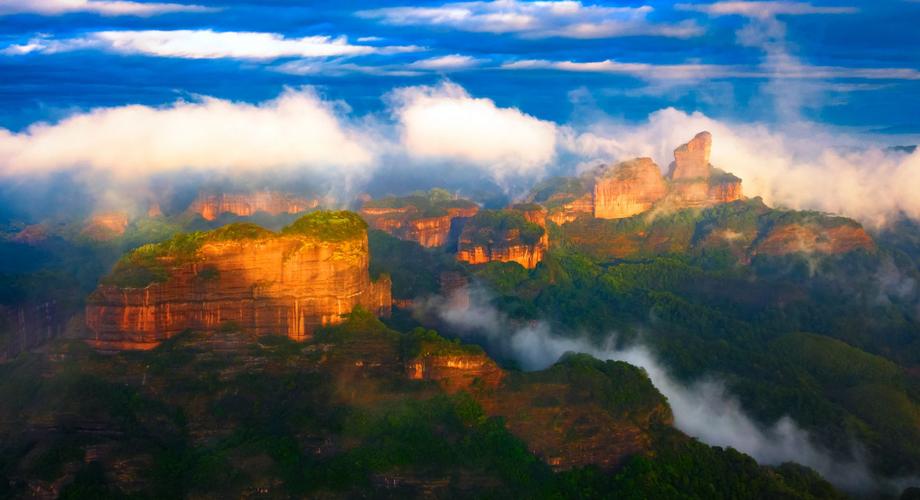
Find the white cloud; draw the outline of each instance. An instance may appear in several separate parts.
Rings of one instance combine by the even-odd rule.
[[[558,37],[588,39],[642,35],[687,38],[701,34],[702,29],[690,20],[676,24],[662,24],[650,22],[647,18],[653,9],[649,6],[633,7],[611,7],[595,5],[586,5],[579,1],[545,1],[529,2],[514,0],[497,0],[492,2],[484,1],[447,3],[436,7],[398,7],[369,10],[358,12],[361,17],[380,19],[387,24],[400,25],[421,25],[450,28],[468,32],[511,33],[530,38]]]
[[[149,16],[161,14],[181,12],[209,12],[219,10],[203,6],[188,4],[143,2],[111,0],[4,0],[0,5],[0,15],[27,13],[46,15],[58,15],[79,12],[89,12],[109,16],[120,16],[124,15],[137,16]]]
[[[723,1],[707,4],[678,4],[677,9],[702,12],[712,16],[737,15],[753,18],[770,18],[780,15],[807,15],[830,14],[849,14],[858,12],[857,8],[844,6],[815,6],[809,3],[778,1]]]
[[[854,217],[870,225],[882,224],[903,212],[917,220],[920,216],[920,151],[908,155],[891,153],[861,137],[809,123],[790,124],[780,130],[757,124],[741,124],[718,121],[699,113],[690,114],[670,108],[654,112],[644,123],[599,122],[578,133],[572,132],[563,135],[565,147],[592,163],[644,156],[652,157],[664,170],[673,159],[672,151],[702,129],[713,133],[712,164],[742,177],[745,196],[763,196],[768,204],[798,209],[815,209]],[[865,146],[855,151],[857,145]]]
[[[402,145],[409,156],[423,160],[460,161],[489,169],[497,180],[520,175],[539,176],[555,156],[557,130],[554,123],[538,119],[513,108],[498,107],[491,99],[472,98],[463,88],[451,83],[444,83],[434,87],[411,87],[394,90],[388,97],[393,114],[400,127]]]
[[[825,79],[885,80],[920,80],[920,71],[908,68],[856,68],[825,66],[810,66],[802,64],[793,64],[788,61],[777,61],[769,67],[747,68],[736,66],[691,63],[678,64],[627,63],[608,59],[602,61],[586,62],[538,60],[522,60],[505,63],[501,67],[508,70],[528,70],[547,69],[560,71],[617,74],[629,75],[646,80],[697,80],[719,78],[766,78],[816,80]]]
[[[11,45],[1,52],[7,55],[16,55],[34,52],[53,53],[87,49],[105,50],[125,54],[143,54],[152,56],[197,59],[231,58],[253,60],[269,60],[287,57],[305,57],[309,58],[374,54],[386,54],[422,50],[414,46],[387,46],[383,47],[350,44],[346,37],[312,36],[297,38],[287,38],[277,33],[249,32],[218,32],[211,30],[146,30],[142,31],[105,31],[90,33],[84,36],[58,40],[38,37],[23,45]]]
[[[478,59],[470,56],[458,54],[448,55],[415,61],[409,64],[408,67],[428,70],[441,71],[466,69],[475,67],[485,62],[483,59]]]
[[[166,171],[174,171],[191,168],[233,172],[285,168],[303,168],[312,172],[336,171],[358,173],[373,164],[374,154],[368,138],[345,121],[332,104],[323,101],[310,90],[288,90],[276,99],[258,104],[245,104],[204,97],[200,102],[180,102],[161,108],[136,105],[99,109],[73,116],[54,124],[35,124],[18,134],[0,128],[0,173],[7,176],[16,175],[31,176],[51,171],[79,168],[109,172],[115,177],[128,178]]]

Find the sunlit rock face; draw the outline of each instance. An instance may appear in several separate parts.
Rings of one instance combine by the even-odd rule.
[[[776,226],[769,231],[755,246],[752,253],[762,255],[783,255],[796,253],[841,254],[857,250],[874,251],[876,247],[874,242],[861,226],[854,223],[848,224],[844,223],[828,227],[820,227],[813,224],[790,223]]]
[[[277,334],[300,340],[310,337],[317,327],[342,322],[342,316],[361,306],[379,315],[388,315],[391,306],[390,283],[387,277],[372,283],[368,271],[368,245],[366,231],[338,242],[299,234],[275,234],[263,229],[259,237],[230,240],[204,241],[192,256],[179,259],[169,256],[156,257],[166,275],[161,280],[139,287],[111,284],[100,285],[87,301],[86,322],[93,335],[89,343],[101,349],[147,349],[187,329],[210,330],[231,327],[256,335]]]
[[[198,214],[206,220],[213,220],[225,213],[233,214],[239,216],[251,216],[258,212],[262,212],[272,215],[300,213],[318,207],[319,201],[315,199],[307,199],[273,191],[262,191],[251,193],[226,193],[216,194],[200,193],[188,208],[190,212]]]
[[[457,260],[473,264],[482,264],[490,262],[516,262],[526,268],[532,269],[543,259],[547,246],[545,219],[539,211],[521,211],[513,209],[483,211],[468,221],[460,236],[457,255]],[[528,213],[532,217],[542,217],[543,226],[526,218],[524,213]]]
[[[495,388],[501,380],[504,372],[485,353],[469,354],[455,353],[445,354],[437,353],[420,355],[406,363],[406,375],[411,380],[430,380],[435,381],[448,392],[456,392],[462,390],[468,390],[476,384]]]
[[[709,132],[704,131],[697,134],[693,139],[677,148],[674,152],[674,162],[671,167],[670,178],[674,180],[705,178],[709,178],[710,157],[711,153],[712,137]]]
[[[359,212],[371,227],[388,233],[400,239],[417,242],[422,246],[430,248],[444,246],[450,241],[451,232],[479,211],[478,205],[471,201],[451,197],[449,193],[435,190],[430,193],[397,198],[391,197],[378,200],[367,200]]]
[[[594,218],[615,219],[629,217],[649,210],[668,193],[668,187],[658,167],[650,158],[638,158],[617,165],[602,171],[595,182],[594,191]]]
[[[715,168],[710,163],[712,139],[710,132],[701,132],[690,141],[674,150],[674,161],[671,165],[669,176],[670,182],[670,192],[662,205],[667,209],[699,208],[743,199],[742,180],[733,175]]]
[[[82,234],[92,239],[102,241],[114,239],[124,234],[129,223],[128,213],[115,211],[113,212],[104,212],[93,214],[86,222],[82,230]]]

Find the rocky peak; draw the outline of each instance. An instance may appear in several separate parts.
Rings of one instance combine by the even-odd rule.
[[[671,167],[670,176],[672,180],[703,178],[708,178],[710,174],[710,169],[709,171],[712,137],[709,132],[705,131],[697,134],[693,139],[674,150],[674,162]]]
[[[595,183],[594,190],[594,218],[613,219],[629,217],[650,210],[654,204],[664,197],[668,193],[668,188],[657,164],[650,158],[639,158],[624,162],[601,171]]]

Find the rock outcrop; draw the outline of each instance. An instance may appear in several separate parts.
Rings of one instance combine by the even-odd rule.
[[[668,193],[668,187],[657,165],[649,158],[640,158],[621,163],[610,169],[603,171],[596,180],[594,185],[593,210],[594,218],[611,219],[625,218],[648,211]]]
[[[710,132],[701,132],[690,141],[674,150],[674,161],[671,165],[669,175],[671,183],[669,195],[663,203],[667,209],[698,208],[743,199],[741,180],[735,176],[715,168],[710,163],[712,138]]]
[[[112,212],[103,212],[94,214],[85,222],[82,232],[83,235],[95,240],[102,241],[110,240],[118,237],[124,234],[129,223],[128,213],[117,211]]]
[[[696,135],[693,139],[677,148],[674,152],[674,161],[671,166],[669,177],[673,180],[680,180],[709,178],[712,137],[709,132],[705,131]]]
[[[182,235],[162,244],[144,246],[124,258],[90,297],[86,309],[86,322],[93,335],[89,344],[104,349],[147,349],[187,329],[202,330],[234,328],[257,335],[279,334],[300,340],[308,338],[317,327],[337,323],[357,305],[381,315],[388,314],[391,303],[389,278],[371,282],[368,270],[368,245],[365,223],[355,214],[347,212],[315,212],[299,219],[280,233],[275,233],[251,224],[232,224],[211,232]]]
[[[407,377],[411,380],[430,380],[435,381],[448,392],[456,392],[462,390],[468,390],[477,385],[492,387],[497,386],[503,377],[503,373],[496,363],[483,352],[459,352],[459,348],[455,351],[443,352],[425,352],[410,360],[406,364]]]
[[[360,211],[361,215],[371,227],[388,233],[400,239],[414,241],[425,247],[439,247],[448,244],[451,234],[461,226],[465,220],[475,215],[480,208],[472,201],[454,198],[450,194],[437,190],[425,194],[402,197],[392,197],[365,202]]]
[[[521,212],[511,209],[503,210],[484,210],[468,221],[461,234],[458,247],[457,260],[473,264],[481,264],[494,261],[507,262],[516,262],[528,269],[532,269],[541,261],[546,250],[546,230],[538,224],[527,220]]]
[[[319,201],[273,191],[261,191],[252,193],[229,193],[211,194],[202,192],[189,206],[188,211],[198,214],[206,220],[213,220],[222,214],[228,213],[240,216],[251,216],[259,212],[263,212],[271,215],[288,214],[295,214],[319,207]]]
[[[776,226],[770,229],[755,245],[751,253],[757,255],[784,255],[796,253],[841,254],[857,250],[874,251],[876,247],[872,239],[860,225],[844,223],[834,225],[830,227],[823,227],[813,224],[790,223]]]
[[[587,216],[602,219],[621,219],[652,211],[669,212],[685,208],[700,208],[743,199],[741,179],[713,167],[710,163],[712,138],[709,132],[701,132],[687,143],[677,148],[667,177],[663,176],[659,167],[650,157],[638,158],[608,166],[601,166],[588,171],[577,177],[551,179],[537,185],[527,199],[547,207],[549,220],[558,225],[566,224]]]

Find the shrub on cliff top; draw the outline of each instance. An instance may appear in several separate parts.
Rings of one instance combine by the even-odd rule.
[[[391,196],[369,201],[364,204],[364,208],[406,208],[411,207],[415,208],[417,217],[434,217],[446,215],[449,208],[471,208],[476,207],[475,203],[466,199],[455,198],[453,194],[443,189],[435,188],[427,192],[414,193],[408,196],[399,197]]]
[[[519,230],[519,240],[526,245],[535,245],[544,234],[544,230],[540,225],[527,221],[520,212],[509,210],[482,210],[469,221],[464,232],[474,244],[483,245],[506,244],[509,231]]]
[[[301,217],[288,226],[282,229],[282,234],[289,235],[301,235],[315,238],[325,241],[339,241],[360,238],[366,234],[367,225],[362,218],[352,211],[332,211],[320,210]]]

